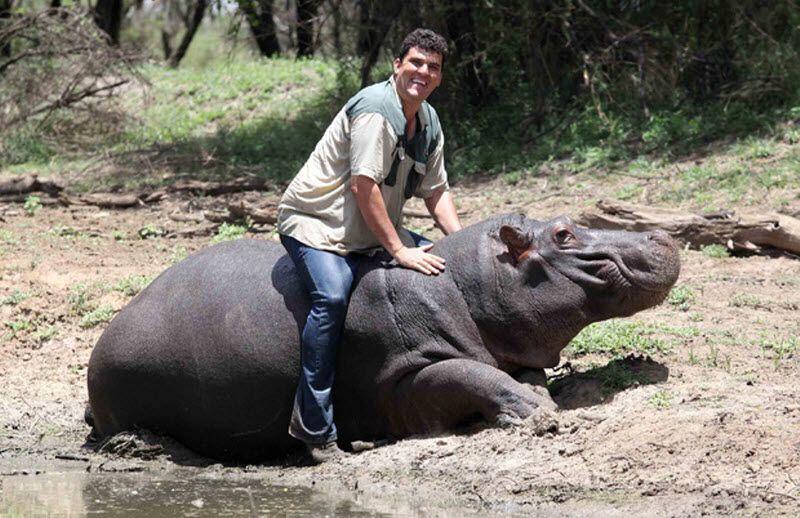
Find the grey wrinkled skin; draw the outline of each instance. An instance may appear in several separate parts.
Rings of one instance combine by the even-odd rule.
[[[363,262],[357,278],[338,355],[334,405],[340,443],[443,431],[476,416],[495,424],[517,423],[555,404],[531,379],[544,380],[540,370],[558,365],[561,351],[582,328],[595,321],[631,314],[662,302],[677,279],[680,270],[678,250],[666,234],[578,229],[566,216],[542,223],[515,214],[490,218],[439,241],[431,251],[447,260],[446,272],[433,278],[392,265],[380,256]],[[286,434],[299,372],[299,335],[310,304],[282,247],[274,242],[241,240],[209,247],[167,270],[147,287],[113,320],[96,345],[89,362],[88,388],[96,435],[103,437],[138,426],[167,434],[202,454],[219,459],[253,461],[287,452],[299,444]]]

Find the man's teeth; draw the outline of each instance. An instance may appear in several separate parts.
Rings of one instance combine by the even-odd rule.
[[[422,81],[417,80],[413,80],[410,82],[418,84],[422,86],[426,86],[428,84]]]

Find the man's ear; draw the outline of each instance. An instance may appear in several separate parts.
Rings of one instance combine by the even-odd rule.
[[[532,241],[532,236],[515,227],[507,225],[503,225],[499,231],[500,240],[508,247],[508,252],[516,265],[528,254],[533,250]]]
[[[393,62],[393,72],[395,75],[398,71],[402,63],[401,59],[399,58],[395,58]]]

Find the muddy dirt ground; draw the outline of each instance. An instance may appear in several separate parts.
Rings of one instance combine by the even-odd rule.
[[[474,428],[445,436],[413,438],[348,457],[339,464],[310,467],[293,457],[274,465],[193,467],[173,449],[160,450],[138,437],[115,453],[92,453],[80,448],[88,429],[83,422],[86,366],[91,350],[105,325],[92,323],[129,302],[136,276],[152,277],[187,254],[209,245],[213,235],[202,235],[208,222],[176,222],[167,215],[220,207],[234,198],[264,205],[277,200],[277,190],[215,197],[170,196],[155,204],[116,211],[85,205],[46,205],[29,216],[21,203],[0,203],[0,322],[0,474],[4,477],[78,469],[91,472],[140,471],[155,473],[189,470],[194,476],[255,477],[289,485],[314,485],[373,501],[377,511],[406,513],[447,514],[448,507],[467,506],[480,512],[525,514],[690,516],[707,515],[796,515],[800,510],[800,367],[796,350],[800,344],[800,260],[790,257],[715,258],[690,249],[682,252],[681,298],[628,319],[657,328],[662,345],[647,356],[592,354],[563,358],[571,365],[549,373],[558,380],[559,433],[536,436],[530,426],[496,429]],[[576,215],[590,202],[584,195],[549,191],[545,181],[533,179],[512,185],[500,179],[460,183],[455,189],[466,224],[498,212],[522,211],[535,218],[565,213]],[[409,218],[409,227],[437,236],[428,218]],[[247,237],[274,240],[273,228],[263,224]],[[608,377],[622,372],[622,382],[609,384]]]

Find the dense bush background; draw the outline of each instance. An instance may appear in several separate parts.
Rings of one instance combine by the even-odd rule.
[[[257,174],[283,179],[293,174],[342,102],[362,85],[387,76],[392,55],[407,31],[424,26],[442,33],[451,44],[444,85],[431,100],[444,119],[450,168],[454,175],[532,170],[551,160],[570,154],[578,169],[644,156],[670,157],[688,154],[713,142],[752,134],[777,132],[790,141],[798,136],[793,124],[800,113],[800,59],[800,7],[795,1],[715,0],[656,1],[526,0],[385,0],[159,0],[0,0],[0,96],[5,104],[0,115],[0,168],[80,159],[99,150],[110,154],[143,151],[162,158],[167,148],[178,155],[205,154],[205,174],[217,174],[220,165],[250,168]],[[45,43],[34,30],[18,27],[38,16],[36,31],[54,30],[81,17],[94,23],[80,45]],[[136,79],[77,100],[63,92],[92,80],[106,86],[123,77]],[[99,47],[109,48],[102,58],[107,77],[96,67]],[[146,94],[131,96],[132,85],[150,84]]]

